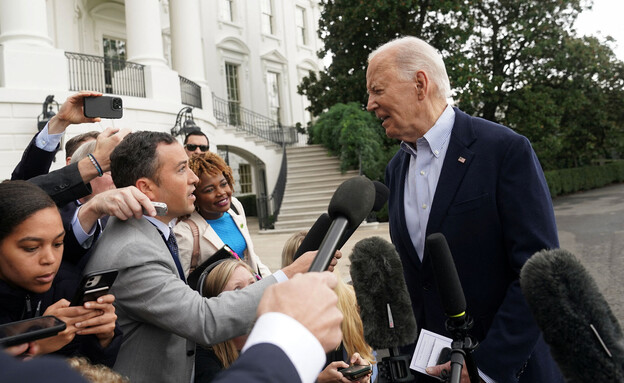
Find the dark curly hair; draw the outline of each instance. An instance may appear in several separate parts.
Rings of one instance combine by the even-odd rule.
[[[215,176],[219,174],[223,174],[230,187],[233,187],[234,183],[234,179],[232,174],[232,170],[219,155],[211,152],[206,152],[196,156],[192,156],[189,160],[189,168],[199,177],[204,174]]]
[[[162,143],[167,144],[172,144],[178,141],[169,133],[149,131],[139,131],[128,134],[113,151],[110,156],[111,164],[111,176],[116,187],[119,188],[130,186],[134,186],[139,178],[145,177],[159,184],[156,174],[159,168],[158,158],[156,150],[157,146]]]
[[[57,208],[54,202],[47,193],[37,186],[27,181],[16,180],[14,181],[5,181],[0,184],[0,242],[4,240],[18,225],[37,212],[46,208],[53,207]]]

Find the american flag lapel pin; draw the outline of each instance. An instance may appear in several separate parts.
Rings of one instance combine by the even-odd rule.
[[[465,164],[466,159],[464,157],[460,156],[458,159],[459,162],[463,164],[464,162]]]

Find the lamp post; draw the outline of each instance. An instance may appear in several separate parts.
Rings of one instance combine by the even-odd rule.
[[[42,105],[42,112],[37,118],[37,123],[38,131],[41,131],[46,125],[52,117],[57,114],[53,111],[53,104],[56,105],[57,113],[59,108],[58,102],[54,100],[54,95],[48,95]]]
[[[192,112],[193,108],[191,107],[183,107],[178,113],[176,119],[175,125],[171,129],[171,133],[174,137],[182,135],[187,136],[190,132],[197,131],[201,131],[201,128],[195,123]]]

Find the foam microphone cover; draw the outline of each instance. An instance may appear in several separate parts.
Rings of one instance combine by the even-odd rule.
[[[442,233],[434,233],[426,237],[425,247],[431,259],[436,283],[445,314],[450,317],[454,317],[465,313],[466,309],[466,301],[453,259],[446,239]]]
[[[373,204],[372,211],[377,212],[384,206],[388,199],[389,194],[389,190],[386,185],[378,181],[372,181],[375,188],[375,199]],[[338,244],[338,249],[341,249],[342,247],[348,240],[356,230],[358,226],[351,228],[347,229],[341,238]]]
[[[302,241],[299,247],[293,256],[293,260],[295,260],[304,253],[308,251],[314,251],[318,250],[331,224],[331,219],[327,213],[322,213],[310,229]]]
[[[381,349],[397,347],[413,343],[417,336],[417,327],[405,281],[401,261],[393,245],[380,237],[370,237],[356,243],[350,257],[351,264],[350,271],[357,300],[360,307],[360,314],[363,324],[365,341],[375,349]],[[389,328],[387,304],[390,304],[394,324],[394,328]]]
[[[330,201],[328,208],[328,213],[331,218],[343,217],[348,220],[348,228],[356,228],[368,215],[371,211],[375,200],[375,187],[372,181],[363,176],[357,176],[344,181],[335,191]]]
[[[542,250],[532,256],[525,264],[521,271],[520,282],[523,293],[544,336],[545,341],[549,344],[552,356],[558,364],[567,382],[624,382],[624,338],[619,324],[592,277],[574,255],[563,249]],[[604,348],[590,324],[594,327],[604,343]],[[611,354],[611,358],[605,350],[605,347]]]
[[[372,181],[375,188],[375,199],[373,204],[372,211],[378,212],[385,204],[388,200],[389,196],[389,188],[384,184],[378,181]]]

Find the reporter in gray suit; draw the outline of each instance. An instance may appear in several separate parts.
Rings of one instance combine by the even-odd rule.
[[[192,212],[194,208],[196,175],[187,167],[188,158],[182,146],[170,134],[144,131],[129,134],[111,154],[112,179],[117,187],[135,186],[152,201],[165,202],[169,209],[166,216],[134,218],[124,221],[111,218],[96,245],[90,260],[85,269],[85,273],[114,267],[120,271],[111,291],[116,297],[115,305],[119,323],[125,335],[114,369],[130,378],[131,382],[190,382],[194,359],[195,342],[205,345],[217,343],[248,332],[254,319],[259,301],[266,287],[307,270],[315,253],[305,253],[301,260],[242,290],[223,293],[219,297],[205,299],[187,285],[176,252],[176,246],[165,242],[175,238],[171,230],[178,217]]]

